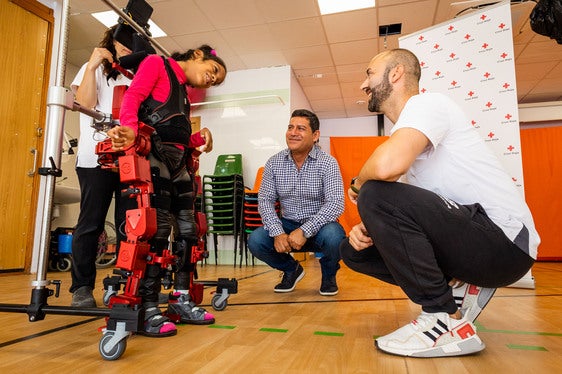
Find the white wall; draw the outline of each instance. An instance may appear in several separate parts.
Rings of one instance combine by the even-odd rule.
[[[284,133],[290,113],[290,84],[291,70],[289,66],[278,67],[229,72],[225,81],[222,85],[210,88],[207,93],[206,102],[220,102],[212,105],[205,105],[194,111],[192,115],[201,117],[201,127],[208,127],[213,135],[213,151],[200,157],[200,175],[213,174],[217,156],[222,154],[237,153],[242,154],[243,162],[243,173],[245,185],[253,186],[256,173],[259,167],[265,164],[269,157],[285,147]],[[246,100],[235,100],[241,98],[246,98]]]

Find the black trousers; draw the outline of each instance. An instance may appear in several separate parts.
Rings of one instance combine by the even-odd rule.
[[[461,205],[427,190],[406,184],[395,182],[369,181],[362,185],[358,200],[359,214],[370,236],[374,240],[374,245],[361,251],[356,251],[346,238],[340,245],[342,259],[347,266],[356,271],[399,286],[413,302],[421,305],[423,310],[430,313],[441,312],[454,313],[457,309],[448,282],[453,278],[479,286],[495,288],[508,285],[520,279],[531,267],[534,260],[515,245],[505,235],[502,230],[489,219],[484,210],[479,204]]]
[[[73,233],[72,250],[72,265],[71,269],[72,283],[69,292],[73,292],[80,287],[85,286],[95,287],[96,270],[95,263],[98,247],[98,237],[104,229],[107,213],[113,197],[115,197],[115,212],[114,219],[117,236],[117,245],[126,238],[124,231],[121,226],[125,219],[126,208],[136,208],[136,201],[132,199],[121,198],[122,185],[120,182],[118,173],[100,167],[92,168],[83,168],[77,167],[76,171],[78,178],[81,192],[80,211],[77,224]]]
[[[190,261],[192,246],[197,244],[197,230],[194,212],[194,181],[186,166],[186,152],[175,145],[163,143],[157,154],[154,148],[148,156],[152,171],[152,181],[154,185],[154,195],[153,204],[157,212],[157,232],[149,241],[152,250],[159,255],[169,246],[169,239],[173,226],[174,232],[174,240],[178,243],[175,254],[180,259],[176,274],[183,273],[180,277],[175,276],[175,289],[189,290],[189,272],[193,270]],[[147,270],[138,292],[146,306],[157,305],[158,295],[161,289],[161,270],[160,265],[147,265]]]

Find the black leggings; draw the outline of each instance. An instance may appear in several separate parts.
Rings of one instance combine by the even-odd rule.
[[[194,213],[194,182],[186,167],[184,150],[173,144],[163,144],[158,155],[151,152],[148,156],[153,175],[154,195],[153,204],[157,212],[157,232],[149,241],[154,252],[159,256],[169,245],[169,237],[174,226],[174,240],[182,244],[182,253],[173,253],[182,258],[178,272],[186,273],[192,270],[190,261],[191,247],[197,244],[197,230]],[[161,287],[161,270],[160,265],[147,265],[146,273],[141,283],[139,293],[146,306],[156,305]],[[188,278],[184,276],[181,284],[177,284],[177,279],[175,286],[180,289],[185,289],[189,288]]]
[[[502,230],[489,219],[484,210],[479,204],[461,205],[424,189],[398,182],[369,181],[362,185],[358,200],[358,208],[362,220],[375,245],[357,252],[346,238],[340,245],[342,260],[352,269],[400,287],[413,302],[422,305],[423,310],[430,313],[441,312],[454,313],[457,309],[448,282],[453,278],[479,286],[495,288],[508,285],[520,279],[531,267],[535,261],[515,245],[505,235]]]

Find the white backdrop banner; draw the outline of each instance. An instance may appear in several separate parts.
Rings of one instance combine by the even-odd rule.
[[[462,106],[470,121],[497,155],[521,193],[524,194],[516,85],[510,2],[504,1],[495,5],[487,7],[399,39],[399,46],[414,52],[420,61],[421,69],[420,92],[440,92],[446,94]],[[534,288],[534,280],[530,272],[512,287]]]
[[[422,72],[420,87],[421,92],[442,92],[450,97],[463,107],[472,124],[496,153],[523,195],[523,180],[520,144],[519,125],[510,4],[506,1],[401,38],[399,42],[401,48],[409,49],[419,58]]]

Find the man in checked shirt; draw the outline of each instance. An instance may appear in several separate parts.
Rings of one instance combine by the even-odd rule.
[[[320,149],[316,144],[320,135],[318,118],[313,112],[303,109],[293,111],[286,133],[287,148],[272,156],[265,165],[261,184],[258,195],[258,209],[264,225],[253,231],[248,241],[248,247],[253,255],[270,266],[283,272],[282,281],[273,288],[275,292],[285,293],[293,291],[296,285],[304,276],[304,268],[290,255],[291,251],[317,252],[322,253],[320,260],[322,275],[320,294],[324,296],[332,296],[338,293],[336,274],[340,266],[339,244],[345,237],[345,232],[337,220],[344,210],[344,191],[341,173],[338,164],[334,158]],[[280,203],[280,215],[277,214],[276,201]]]

